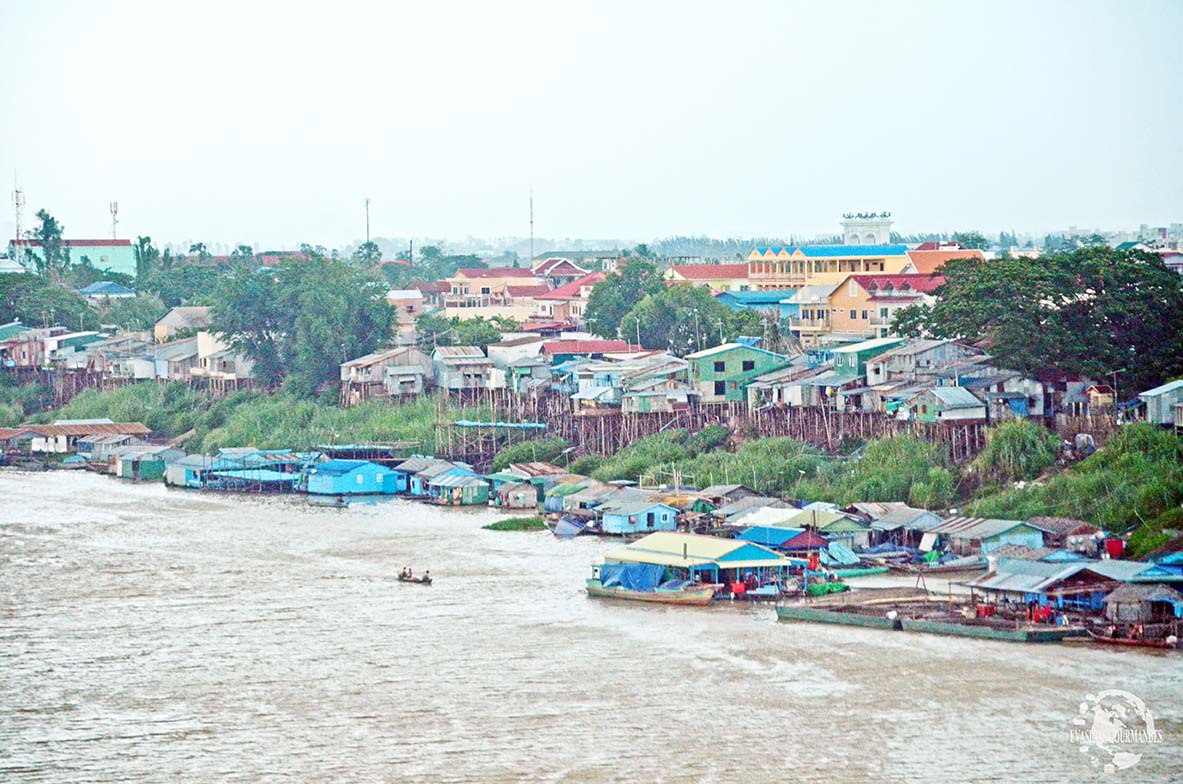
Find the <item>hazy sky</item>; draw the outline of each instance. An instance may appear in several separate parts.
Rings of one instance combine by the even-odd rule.
[[[108,201],[119,200],[122,237],[148,233],[160,242],[200,240],[292,247],[303,241],[341,247],[364,234],[363,197],[371,197],[372,232],[388,236],[525,236],[529,188],[534,188],[539,237],[777,236],[835,231],[842,211],[892,210],[900,232],[964,229],[1038,231],[1075,225],[1115,228],[1183,220],[1183,2],[769,3],[615,2],[463,3],[65,2],[0,0],[0,176],[8,193],[15,168],[32,212],[46,206],[66,224],[68,236],[109,236]],[[11,237],[14,214],[6,197],[0,229]]]

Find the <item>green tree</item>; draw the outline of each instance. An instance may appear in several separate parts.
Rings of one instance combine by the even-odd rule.
[[[150,236],[138,236],[134,247],[136,270],[135,275],[137,282],[145,282],[160,266],[160,251],[153,245]]]
[[[679,356],[728,341],[736,337],[731,312],[718,302],[708,288],[685,285],[665,287],[643,299],[622,318],[620,332],[627,338],[639,333],[641,345],[651,349],[666,349]]]
[[[455,341],[453,330],[456,320],[432,313],[423,313],[416,318],[416,331],[420,344],[427,348],[430,348],[437,345],[444,346],[454,345]]]
[[[369,268],[377,265],[382,259],[382,254],[378,245],[371,241],[360,244],[353,252],[351,258],[354,263],[360,266]]]
[[[281,382],[296,395],[311,397],[337,379],[341,362],[373,351],[389,343],[395,322],[394,310],[385,302],[385,285],[370,273],[358,270],[338,260],[312,256],[284,260],[274,269],[258,274],[241,267],[214,295],[213,326],[234,347],[254,359],[256,375],[271,387]]]
[[[940,338],[987,339],[996,364],[1030,375],[1042,370],[1056,370],[1100,379],[1120,370],[1129,389],[1142,389],[1183,372],[1183,278],[1169,270],[1158,256],[1137,251],[1122,253],[1106,247],[1091,247],[1068,253],[1049,254],[1039,259],[952,260],[942,268],[946,281],[936,292],[938,300],[931,309],[906,308],[897,315],[894,325],[904,335],[930,334]]]
[[[953,233],[952,240],[961,244],[965,248],[970,249],[987,250],[991,245],[990,241],[982,234],[976,231],[966,231]]]
[[[617,338],[621,333],[632,335],[633,324],[622,324],[625,314],[632,310],[646,295],[658,293],[665,286],[653,262],[640,259],[629,259],[622,264],[617,275],[611,275],[592,289],[585,316],[586,329],[593,334],[608,338]]]
[[[230,258],[231,264],[235,267],[243,267],[253,271],[256,266],[256,261],[253,249],[250,245],[240,244],[231,252]]]
[[[44,208],[35,213],[39,224],[33,231],[33,236],[39,243],[38,251],[30,249],[36,271],[41,276],[48,277],[57,282],[61,282],[71,264],[69,248],[63,240],[64,227]]]
[[[66,325],[71,328],[94,329],[98,328],[98,318],[95,312],[78,292],[48,279],[26,274],[0,274],[0,323],[18,321],[31,326],[51,326],[57,324]]]
[[[101,323],[106,324],[115,324],[122,328],[134,330],[149,330],[168,310],[158,296],[148,293],[134,297],[110,300],[98,307]]]
[[[501,330],[493,323],[482,318],[471,318],[473,319],[457,320],[454,326],[454,345],[467,346],[483,346],[497,342],[501,339]]]

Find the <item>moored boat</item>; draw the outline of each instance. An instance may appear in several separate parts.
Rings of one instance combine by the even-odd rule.
[[[432,579],[430,576],[412,577],[407,577],[403,575],[398,575],[398,582],[426,585],[432,585]]]
[[[552,531],[555,536],[561,538],[569,538],[578,536],[587,533],[588,522],[565,516],[560,518],[556,521]]]
[[[890,615],[882,611],[870,611],[856,612],[849,608],[824,608],[801,605],[781,605],[776,607],[778,620],[797,621],[834,624],[893,630],[898,630],[902,628],[899,617]]]
[[[968,621],[942,620],[902,617],[901,622],[904,631],[1015,642],[1058,642],[1069,636],[1075,635],[1077,630],[1064,626],[1012,625],[1000,623],[988,623]]]
[[[668,588],[658,587],[652,590],[634,590],[618,586],[604,587],[599,579],[591,578],[586,581],[587,593],[591,596],[655,603],[696,606],[704,606],[710,604],[713,600],[716,588],[713,584],[705,586],[698,584]]]
[[[1134,647],[1152,648],[1159,649],[1178,649],[1180,643],[1176,642],[1172,643],[1165,640],[1146,640],[1132,639],[1120,637],[1111,637],[1095,633],[1091,630],[1088,630],[1087,634],[1093,641],[1101,644]]]

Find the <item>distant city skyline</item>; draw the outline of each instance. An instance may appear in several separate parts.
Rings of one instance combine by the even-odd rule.
[[[842,212],[890,210],[901,234],[971,230],[1042,235],[1078,226],[1125,232],[1183,221],[1183,108],[1176,100],[1183,61],[1176,34],[1183,21],[1183,3],[832,3],[741,3],[724,9],[703,3],[602,3],[580,8],[546,3],[393,5],[201,4],[51,1],[0,6],[0,68],[12,77],[0,83],[7,119],[0,129],[0,180],[7,195],[0,211],[0,232],[13,236],[13,173],[25,194],[24,225],[45,207],[77,238],[110,237],[109,202],[119,201],[120,237],[290,249],[302,242],[344,249],[365,235],[364,199],[370,198],[373,236],[462,238],[528,236],[528,193],[534,192],[536,237],[620,237],[642,242],[674,235],[742,238],[835,235]]]

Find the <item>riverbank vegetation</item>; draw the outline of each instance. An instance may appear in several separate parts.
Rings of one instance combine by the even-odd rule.
[[[497,531],[528,531],[545,529],[546,527],[544,520],[541,516],[529,516],[527,517],[516,517],[508,518],[483,526],[483,529]]]
[[[194,452],[212,453],[221,447],[254,446],[260,448],[284,448],[307,449],[323,443],[406,443],[410,449],[432,451],[434,444],[434,424],[463,419],[491,419],[491,410],[476,406],[438,408],[435,399],[423,398],[397,406],[375,401],[343,409],[331,402],[305,399],[290,395],[240,391],[216,402],[178,382],[163,384],[148,382],[108,391],[85,390],[62,408],[40,417],[44,422],[53,419],[80,419],[106,417],[116,421],[140,421],[156,432],[174,438],[182,437],[185,448]]]

